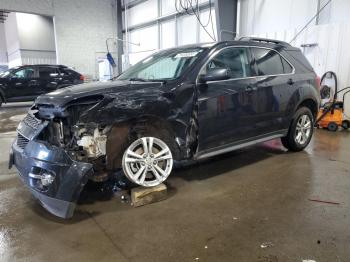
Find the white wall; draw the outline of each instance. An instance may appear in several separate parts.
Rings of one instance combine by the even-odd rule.
[[[8,64],[10,68],[16,66],[27,64],[56,64],[56,59],[55,42],[53,22],[51,17],[30,14],[10,12],[8,19],[5,22],[5,31],[7,42]]]
[[[240,25],[239,29],[240,35],[248,35],[294,29],[300,30],[317,12],[318,0],[240,0]],[[350,22],[350,18],[349,14],[350,8],[350,0],[334,0],[321,12],[319,19],[319,24]],[[321,0],[321,7],[326,4],[329,0]],[[316,25],[316,20],[314,20],[313,25]]]
[[[98,77],[98,67],[96,57],[97,53],[106,52],[105,42],[106,38],[112,37],[116,37],[116,27],[115,10],[113,6],[114,0],[19,0],[1,0],[0,5],[0,9],[4,9],[12,11],[31,13],[50,16],[54,17],[56,47],[58,62],[74,68],[78,71],[89,76]]]
[[[18,31],[16,13],[9,13],[7,18],[4,24],[5,25],[5,29],[6,43],[7,48],[8,64],[10,68],[16,66],[21,65],[22,63],[20,51],[20,43],[18,35]]]
[[[4,24],[2,23],[0,23],[0,65],[7,65],[7,51],[6,42],[5,31]]]
[[[22,13],[16,13],[17,22],[18,34],[20,41],[20,45],[21,49],[37,50],[42,51],[55,51],[55,42],[54,29],[52,17]]]

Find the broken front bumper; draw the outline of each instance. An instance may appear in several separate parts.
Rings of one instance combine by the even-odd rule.
[[[78,162],[71,159],[64,149],[51,145],[43,141],[37,141],[35,138],[45,125],[41,124],[35,127],[35,130],[24,121],[22,121],[18,128],[18,137],[14,142],[10,154],[10,160],[9,167],[15,166],[19,172],[20,177],[29,187],[34,196],[39,200],[43,207],[56,216],[64,218],[68,218],[72,216],[81,191],[92,173],[92,165],[88,163]]]

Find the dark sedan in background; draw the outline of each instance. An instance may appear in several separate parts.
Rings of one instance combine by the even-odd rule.
[[[42,94],[48,93],[55,90],[72,85],[80,84],[84,82],[84,76],[77,72],[63,65],[27,65],[10,69],[0,75],[0,107],[2,103],[15,102],[20,102],[33,101],[37,97]]]

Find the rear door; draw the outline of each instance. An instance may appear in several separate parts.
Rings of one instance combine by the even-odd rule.
[[[201,70],[200,75],[205,74],[214,68],[225,68],[230,70],[230,79],[218,81],[210,81],[205,84],[198,84],[199,94],[198,103],[199,139],[199,151],[205,151],[217,147],[224,147],[229,144],[248,139],[255,135],[255,128],[254,124],[255,118],[255,113],[252,109],[252,105],[257,103],[255,94],[256,90],[256,73],[253,64],[249,48],[245,47],[227,47],[218,52]]]
[[[261,134],[267,134],[282,130],[285,126],[285,112],[294,83],[294,68],[280,53],[272,49],[257,47],[252,47],[251,50],[256,64],[258,75],[256,99],[260,102],[256,104],[254,109],[257,115],[257,132]]]
[[[44,66],[40,66],[38,70],[39,70],[40,87],[37,91],[37,95],[39,95],[51,92],[56,90],[60,84],[62,80],[62,78],[60,77],[58,69],[56,67]]]
[[[80,74],[68,68],[61,67],[63,68],[59,68],[61,79],[62,77],[62,86],[66,86],[78,84],[83,83],[83,82],[82,78]]]

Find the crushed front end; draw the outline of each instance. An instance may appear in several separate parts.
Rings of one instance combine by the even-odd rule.
[[[17,137],[13,143],[10,155],[10,168],[14,165],[17,169],[21,178],[30,189],[34,196],[39,200],[43,207],[56,216],[64,218],[68,218],[72,216],[81,191],[89,179],[93,178],[96,173],[104,178],[105,172],[104,168],[106,145],[106,137],[105,132],[109,129],[94,125],[88,126],[79,126],[77,123],[77,117],[86,106],[82,105],[62,111],[51,108],[48,104],[41,107],[35,104],[28,112],[27,116],[21,121],[17,129]]]

